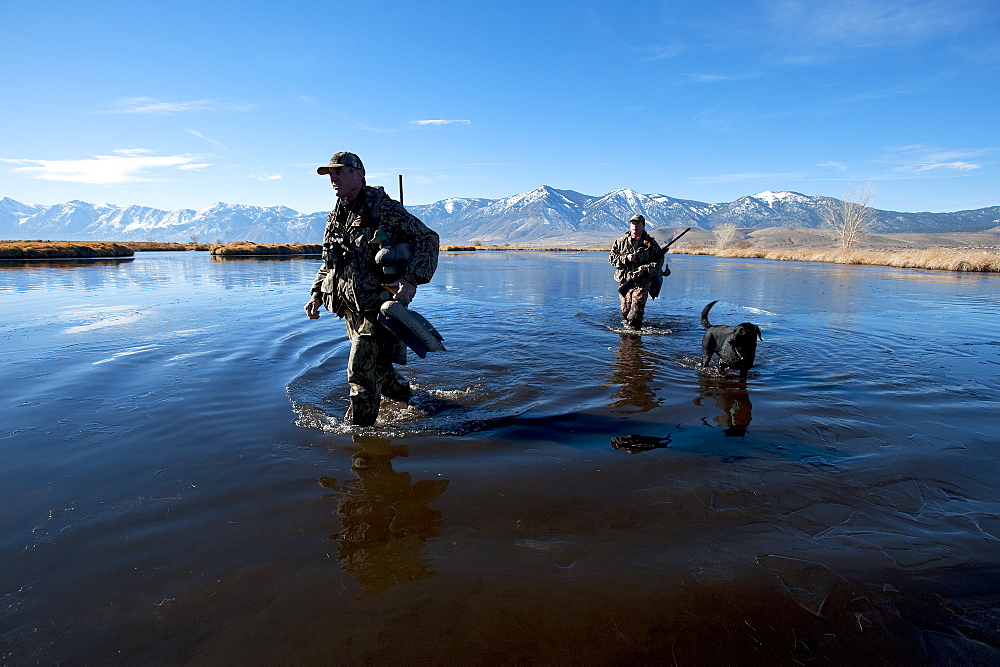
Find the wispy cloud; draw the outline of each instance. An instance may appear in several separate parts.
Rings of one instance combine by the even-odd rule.
[[[216,140],[208,137],[197,131],[193,129],[187,129],[187,132],[198,138],[213,144],[219,147],[224,149],[229,150],[227,146]]]
[[[135,97],[122,100],[114,104],[110,109],[92,112],[99,114],[141,114],[164,115],[202,111],[217,112],[243,112],[255,109],[257,105],[251,104],[240,104],[214,99],[205,99],[177,102],[169,102],[147,97]]]
[[[643,62],[647,62],[665,60],[671,59],[679,55],[685,51],[685,48],[677,44],[659,44],[644,48],[645,54],[638,59]]]
[[[899,147],[893,150],[884,161],[892,165],[895,172],[905,174],[918,174],[968,172],[979,169],[991,163],[984,159],[991,151],[984,149],[940,149],[927,145],[918,144]]]
[[[418,120],[410,121],[411,124],[422,126],[436,126],[460,124],[471,124],[471,120],[459,120],[438,119],[434,120]]]
[[[787,173],[775,172],[748,172],[746,173],[738,173],[691,177],[687,180],[701,184],[710,184],[740,182],[745,181],[755,181],[772,182],[778,180],[799,180],[805,177],[805,174],[792,172]]]
[[[746,74],[730,75],[706,74],[683,74],[682,79],[686,81],[697,83],[724,83],[728,82],[748,80],[760,77],[760,73],[750,73]]]
[[[962,161],[952,161],[950,162],[928,163],[912,166],[909,168],[917,172],[938,171],[968,171],[981,168],[984,165],[970,163]]]
[[[14,159],[0,158],[0,162],[4,162],[18,165],[12,171],[35,179],[105,185],[163,180],[162,177],[153,177],[150,172],[174,169],[199,170],[213,165],[199,161],[205,156],[187,154],[170,156],[156,156],[146,149],[122,149],[113,151],[114,155],[101,155],[75,160]]]
[[[818,0],[772,0],[764,3],[768,21],[779,28],[780,33],[801,44],[811,44],[815,46],[832,45],[867,48],[920,44],[928,40],[966,27],[974,20],[978,11],[975,3],[963,0]]]
[[[264,181],[270,181],[279,180],[283,179],[283,175],[279,174],[252,174],[248,177],[255,180]]]

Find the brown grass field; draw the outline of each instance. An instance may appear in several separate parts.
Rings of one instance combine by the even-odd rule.
[[[147,241],[139,242],[131,241],[121,242],[136,251],[207,251],[211,249],[212,244],[196,243],[183,243],[163,242]]]
[[[672,247],[671,252],[675,254],[709,254],[722,257],[751,258],[844,264],[881,266],[963,272],[1000,272],[1000,254],[976,249],[959,249],[937,248],[886,251],[858,250],[802,249],[787,248],[779,249],[737,248],[696,250],[682,248],[675,251]]]
[[[62,242],[40,241],[0,241],[0,259],[50,259],[75,258],[130,257],[134,255],[134,250],[126,244],[113,242]]]
[[[753,247],[737,247],[721,249],[706,246],[702,239],[691,242],[682,242],[670,249],[670,254],[707,255],[726,257],[878,266],[962,272],[1000,272],[1000,250],[995,247],[927,247],[842,250],[827,242],[826,247],[818,247],[792,242],[782,247],[763,248]],[[591,251],[608,252],[611,244],[551,247],[533,246],[517,246],[504,244],[475,246],[441,245],[441,251],[491,251],[514,250],[549,251]],[[919,241],[924,243],[933,242],[932,235],[926,234]],[[996,236],[988,236],[985,241],[995,240]]]
[[[321,254],[322,246],[318,244],[261,244],[250,242],[233,242],[225,245],[212,245],[210,249],[211,254],[215,256],[231,256],[288,255]]]

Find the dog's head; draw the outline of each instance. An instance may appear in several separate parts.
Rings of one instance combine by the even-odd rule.
[[[762,340],[761,330],[756,324],[745,322],[736,326],[733,333],[733,337],[735,341],[746,342],[755,342],[756,339]]]

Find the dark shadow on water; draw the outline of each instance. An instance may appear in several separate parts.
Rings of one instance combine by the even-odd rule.
[[[361,586],[361,596],[376,594],[395,585],[434,576],[427,566],[421,550],[423,543],[440,536],[442,512],[426,506],[445,492],[449,482],[445,480],[421,480],[411,484],[410,473],[394,471],[392,465],[392,459],[409,456],[406,445],[393,445],[389,438],[354,435],[354,446],[346,448],[352,452],[351,472],[357,477],[341,483],[329,476],[319,479],[319,485],[334,491],[325,497],[337,499],[336,512],[340,519],[340,530],[327,538],[338,542],[337,558],[343,570],[353,575]]]
[[[721,413],[711,419],[723,428],[725,436],[738,437],[745,436],[752,418],[752,406],[745,382],[718,376],[713,376],[704,372],[699,375],[700,394],[694,401],[695,405],[701,406],[704,401],[712,400]]]

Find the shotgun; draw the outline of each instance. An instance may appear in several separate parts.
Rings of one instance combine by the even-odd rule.
[[[692,228],[686,228],[659,250],[654,256],[651,261],[661,261],[672,245]],[[618,290],[619,294],[623,296],[635,286],[638,277],[635,276],[622,283]]]

